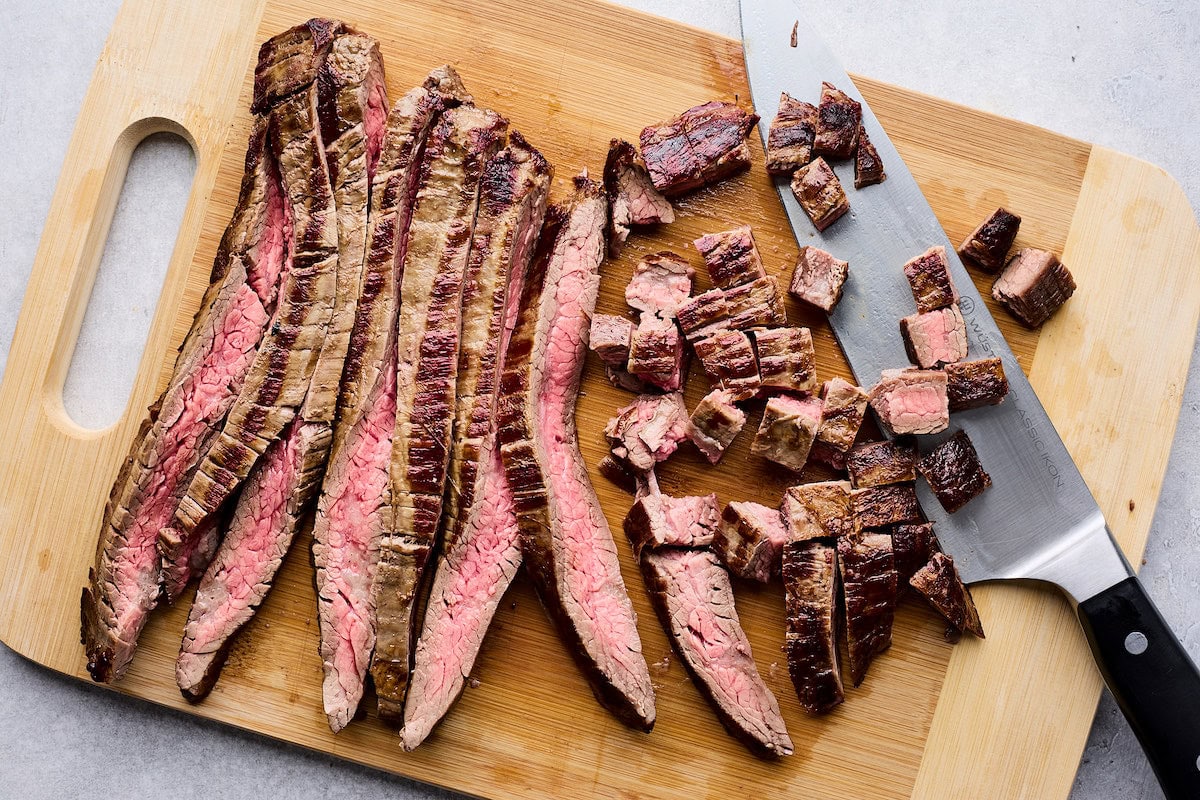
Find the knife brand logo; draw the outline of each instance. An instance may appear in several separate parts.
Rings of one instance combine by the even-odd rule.
[[[960,298],[960,310],[972,333],[975,343],[989,356],[995,355],[990,336],[979,324],[974,314],[975,308],[975,302],[973,298],[965,296]]]
[[[1046,444],[1040,436],[1036,424],[1024,409],[1018,408],[1018,412],[1028,435],[1035,449],[1038,453],[1044,469],[1052,480],[1057,489],[1064,488],[1064,483],[1060,471],[1047,452]]]

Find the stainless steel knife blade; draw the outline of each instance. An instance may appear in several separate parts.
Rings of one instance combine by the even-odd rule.
[[[750,87],[764,143],[782,91],[816,103],[822,81],[828,81],[863,104],[863,125],[882,158],[888,176],[884,183],[854,190],[852,163],[831,164],[848,192],[851,212],[822,233],[817,231],[792,195],[787,177],[775,177],[775,183],[798,243],[819,246],[851,264],[842,299],[830,317],[832,329],[860,385],[873,386],[882,370],[910,366],[897,323],[916,309],[901,265],[932,246],[943,245],[949,256],[968,330],[970,358],[1000,356],[1010,384],[1010,395],[1001,405],[953,414],[948,432],[921,442],[924,451],[960,428],[967,432],[993,482],[992,487],[955,514],[947,514],[922,482],[918,489],[923,506],[966,582],[1017,578],[1047,581],[1062,587],[1077,603],[1133,575],[1106,526],[1101,511],[912,175],[856,87],[812,26],[801,22],[793,35],[793,23],[804,18],[792,0],[742,0],[742,33]]]

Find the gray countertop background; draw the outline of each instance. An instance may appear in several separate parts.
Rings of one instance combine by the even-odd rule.
[[[918,15],[910,3],[852,3],[826,31],[849,70],[1096,142],[1155,162],[1176,176],[1195,208],[1200,199],[1200,3],[1156,0],[1017,0],[1007,3],[962,3],[957,0],[929,0]],[[0,647],[0,796],[31,798],[99,797],[346,798],[449,798],[448,793],[124,697],[53,674]],[[47,209],[83,96],[120,0],[5,0],[6,46],[0,49],[0,141],[9,142],[0,177],[0,369],[4,365]],[[146,277],[148,268],[163,273],[190,182],[191,154],[179,141],[157,137],[140,147],[130,171],[132,186],[123,196],[65,394],[67,409],[79,423],[101,428],[121,414],[160,284]],[[1194,657],[1200,661],[1200,455],[1200,368],[1194,358],[1176,438],[1141,574],[1149,590]],[[1139,800],[1163,797],[1134,737],[1106,692],[1076,782],[1073,798]],[[631,5],[733,36],[738,34],[736,0],[629,0]]]

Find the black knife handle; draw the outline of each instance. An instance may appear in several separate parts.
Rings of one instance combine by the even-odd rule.
[[[1156,608],[1137,577],[1131,577],[1079,604],[1078,613],[1101,673],[1141,743],[1168,800],[1195,800],[1200,797],[1200,672]]]

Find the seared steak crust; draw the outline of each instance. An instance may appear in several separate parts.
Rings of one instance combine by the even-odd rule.
[[[916,465],[917,453],[915,445],[892,441],[867,443],[854,447],[846,457],[846,467],[854,488],[864,488],[916,481]]]
[[[831,84],[824,81],[818,110],[817,127],[814,142],[814,152],[820,155],[827,155],[834,158],[850,158],[854,153],[861,127],[862,117],[861,104],[854,100]]]
[[[944,247],[935,246],[906,263],[903,267],[916,303],[918,312],[923,313],[930,312],[956,304],[960,297],[951,277],[949,264]]]
[[[891,645],[894,615],[897,599],[897,574],[895,570],[890,535],[873,533],[864,535],[856,541],[852,536],[837,539],[838,562],[845,600],[846,632],[850,669],[853,685],[860,685],[872,660]]]
[[[708,393],[697,405],[691,415],[688,436],[710,463],[717,463],[741,430],[746,420],[746,414],[734,404],[734,394],[728,390],[718,388]]]
[[[852,501],[856,524],[862,528],[881,528],[892,524],[922,521],[922,513],[913,485],[907,484],[879,486],[852,490]]]
[[[815,354],[811,333],[808,328],[770,328],[755,330],[754,343],[759,365],[762,387],[781,389],[803,394],[814,392],[817,388]]]
[[[978,360],[946,365],[948,403],[950,412],[966,410],[1000,403],[1008,393],[1009,387],[1001,361],[997,356]]]
[[[818,158],[794,172],[791,184],[792,191],[797,201],[819,231],[823,231],[848,212],[850,207],[843,188],[836,175],[823,158]]]
[[[781,503],[780,510],[790,541],[801,541],[824,538],[835,538],[851,535],[855,530],[850,482],[845,481],[829,481],[798,484],[787,489]]]
[[[962,581],[951,557],[941,552],[933,554],[928,564],[915,573],[909,581],[910,585],[929,601],[932,606],[945,616],[957,632],[969,632],[984,639],[984,633],[978,613],[969,589]]]
[[[640,134],[641,151],[654,185],[662,194],[671,197],[723,179],[750,166],[750,151],[746,138],[760,118],[731,103],[712,101],[688,110],[665,122],[646,127]]]
[[[991,479],[980,463],[977,452],[965,431],[960,430],[918,461],[917,467],[946,511],[953,513],[980,494],[991,485]]]
[[[782,572],[785,590],[787,628],[785,646],[789,671],[801,705],[808,713],[825,714],[844,701],[837,642],[836,604],[837,571],[837,551],[834,546],[815,540],[790,542],[784,547]]]
[[[706,234],[694,240],[693,245],[704,259],[711,281],[715,286],[727,289],[745,283],[766,278],[766,272],[749,226],[711,234]]]
[[[957,251],[963,259],[972,261],[988,272],[995,272],[1001,269],[1018,233],[1022,218],[1000,207],[965,239]]]
[[[781,94],[779,109],[770,126],[767,143],[766,168],[770,174],[788,175],[811,160],[814,140],[817,126],[817,108],[808,103],[794,99],[785,92]]]
[[[855,149],[854,180],[855,188],[860,189],[866,186],[880,183],[887,179],[883,164],[877,151],[864,129],[860,127],[858,141]]]
[[[898,585],[901,591],[909,585],[909,579],[923,566],[929,561],[933,554],[940,551],[940,545],[934,532],[933,523],[925,522],[894,525],[891,530],[895,568],[898,574]]]
[[[1036,328],[1050,318],[1074,293],[1076,284],[1070,272],[1055,255],[1049,252],[1026,247],[1013,257],[993,285],[991,296],[1027,327]]]

